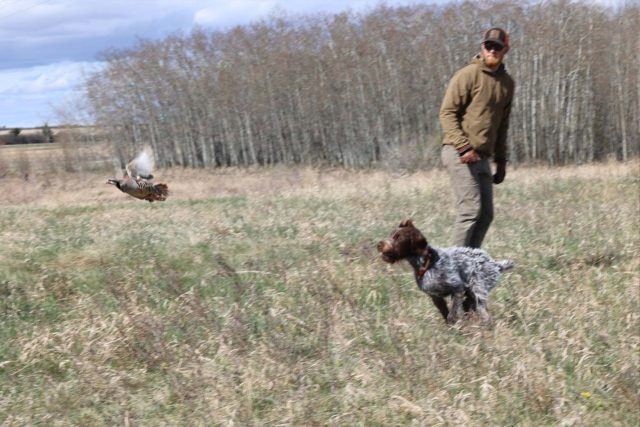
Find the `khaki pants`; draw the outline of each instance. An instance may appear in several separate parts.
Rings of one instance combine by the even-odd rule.
[[[455,221],[453,231],[453,246],[461,246],[479,248],[493,219],[493,197],[492,190],[493,180],[491,168],[488,157],[472,164],[461,164],[454,146],[448,145],[443,145],[442,154],[442,161],[449,175],[455,198],[457,215]]]

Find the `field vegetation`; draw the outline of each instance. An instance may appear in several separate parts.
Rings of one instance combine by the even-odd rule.
[[[490,1],[392,7],[382,5],[366,12],[311,16],[280,16],[221,32],[199,29],[105,54],[106,67],[88,78],[83,107],[68,107],[70,115],[93,116],[89,127],[42,129],[0,131],[0,424],[5,425],[576,425],[640,425],[640,173],[638,56],[627,53],[636,44],[640,9],[635,1],[613,9],[587,3]],[[484,246],[496,259],[513,259],[516,265],[490,297],[493,325],[484,328],[467,319],[452,327],[445,325],[428,297],[418,290],[407,265],[385,265],[374,247],[400,220],[411,217],[434,246],[448,245],[454,214],[447,175],[437,167],[441,142],[437,113],[448,79],[477,52],[480,35],[490,21],[509,29],[513,48],[506,62],[518,85],[510,123],[511,166],[505,183],[496,188],[496,218]],[[167,182],[172,193],[166,202],[149,204],[129,197],[106,184],[147,143],[155,150],[159,181]],[[7,146],[37,139],[39,133],[51,143]]]
[[[486,329],[466,320],[453,327],[445,325],[427,296],[419,292],[406,265],[387,266],[378,259],[374,244],[404,218],[411,217],[435,246],[447,246],[454,214],[446,174],[440,170],[403,173],[284,167],[260,169],[162,170],[155,174],[173,190],[167,202],[151,204],[134,200],[105,184],[105,173],[34,172],[27,178],[9,172],[0,182],[0,422],[4,425],[405,425],[638,425],[640,421],[639,204],[639,165],[638,161],[561,168],[533,167],[510,170],[505,183],[496,188],[496,218],[484,247],[495,257],[513,259],[518,267],[504,277],[489,301],[495,323]]]

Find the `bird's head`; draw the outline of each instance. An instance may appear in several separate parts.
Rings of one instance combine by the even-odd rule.
[[[113,178],[109,178],[106,183],[108,184],[115,185],[119,190],[120,188],[121,180]]]

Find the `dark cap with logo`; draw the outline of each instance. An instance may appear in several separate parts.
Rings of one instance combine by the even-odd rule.
[[[487,30],[483,33],[482,43],[489,42],[493,42],[498,44],[502,46],[507,46],[508,48],[509,42],[509,38],[507,33],[502,29],[498,27],[494,27]]]

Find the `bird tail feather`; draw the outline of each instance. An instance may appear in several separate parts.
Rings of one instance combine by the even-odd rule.
[[[165,184],[155,184],[153,187],[153,192],[158,198],[158,200],[166,200],[166,199],[169,194],[169,187]]]
[[[153,187],[153,192],[154,194],[157,198],[157,200],[165,200],[169,194],[168,186],[167,185],[163,183],[158,183],[160,184],[155,184]]]
[[[168,186],[163,183],[158,183],[160,184],[155,184],[148,188],[151,190],[145,198],[148,202],[158,201],[165,201],[169,194]]]

